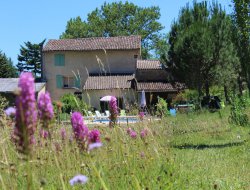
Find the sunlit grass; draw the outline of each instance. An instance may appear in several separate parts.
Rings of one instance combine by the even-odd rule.
[[[68,189],[72,188],[69,183],[70,178],[78,174],[82,174],[88,176],[89,180],[85,185],[75,185],[73,189],[194,189],[250,189],[250,128],[244,128],[229,125],[227,120],[228,114],[228,110],[224,110],[221,114],[217,113],[185,114],[177,115],[177,117],[169,117],[160,121],[148,122],[141,122],[137,124],[126,126],[126,125],[113,128],[103,126],[88,126],[91,128],[96,128],[100,129],[103,146],[88,153],[80,150],[74,141],[70,142],[71,129],[71,125],[65,125],[67,132],[67,139],[63,141],[60,135],[60,129],[63,125],[57,125],[53,126],[53,136],[52,140],[37,140],[37,144],[34,148],[33,155],[28,165],[22,159],[22,155],[18,153],[10,138],[12,127],[8,125],[0,128],[0,189],[26,189],[27,185],[27,177],[28,167],[30,167],[32,172],[32,189]],[[126,132],[127,127],[130,127],[137,132],[137,139],[132,139]],[[140,138],[140,131],[145,128],[150,131],[145,138]]]

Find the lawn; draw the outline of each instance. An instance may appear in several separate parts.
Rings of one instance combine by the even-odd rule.
[[[160,121],[150,122],[143,121],[135,125],[123,126],[117,126],[113,128],[102,126],[88,126],[91,128],[99,128],[101,135],[102,147],[88,152],[79,149],[76,142],[70,138],[72,131],[70,125],[59,125],[55,124],[52,128],[52,140],[40,139],[37,133],[37,142],[33,150],[32,157],[28,162],[23,159],[23,155],[17,152],[15,146],[11,141],[10,136],[12,127],[8,124],[4,124],[4,127],[0,127],[0,189],[45,189],[146,189],[227,189],[250,189],[250,127],[239,127],[228,124],[228,109],[220,112],[210,113],[209,112],[186,114],[177,114],[177,117],[168,117]],[[69,180],[77,174],[82,174],[88,177],[88,183],[71,186]],[[64,141],[60,135],[60,127],[66,128],[67,132],[67,137]],[[126,131],[129,127],[137,132],[137,137],[132,138]],[[147,129],[148,133],[144,138],[140,137],[140,133],[143,129]],[[7,123],[4,119],[3,123]]]

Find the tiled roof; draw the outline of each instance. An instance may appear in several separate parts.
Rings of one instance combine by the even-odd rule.
[[[85,84],[83,89],[86,90],[103,90],[116,89],[120,88],[121,89],[126,89],[131,88],[131,81],[134,77],[134,75],[117,75],[113,76],[89,76]]]
[[[44,52],[51,51],[79,51],[100,50],[104,50],[102,49],[109,50],[117,50],[136,49],[140,49],[141,45],[141,36],[137,36],[133,35],[135,36],[129,36],[109,37],[103,37],[87,38],[69,39],[49,40],[47,44],[44,46],[43,50]]]
[[[137,60],[137,63],[136,68],[142,70],[155,69],[153,70],[158,69],[162,69],[162,66],[159,60]]]
[[[173,84],[166,82],[137,82],[137,91],[141,91],[143,90],[147,92],[147,91],[150,92],[174,92],[178,91],[178,88],[176,88],[175,84]]]
[[[18,89],[18,82],[19,78],[0,78],[0,92],[10,93],[13,92]],[[35,91],[38,92],[45,86],[45,83],[35,83]]]

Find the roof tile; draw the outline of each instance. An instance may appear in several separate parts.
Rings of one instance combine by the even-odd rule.
[[[116,75],[112,76],[89,76],[85,84],[83,89],[86,90],[100,90],[117,89],[126,89],[131,88],[131,81],[134,77],[134,75]]]
[[[134,36],[128,36],[108,37],[103,37],[87,38],[69,39],[49,40],[47,44],[44,46],[43,50],[44,52],[53,51],[80,51],[99,50],[103,50],[101,49],[110,50],[117,50],[136,49],[140,49],[141,47],[141,38],[142,37],[133,35]]]
[[[159,60],[137,60],[136,68],[142,70],[162,69],[162,65]]]

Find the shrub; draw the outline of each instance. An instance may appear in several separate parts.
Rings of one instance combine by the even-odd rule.
[[[157,105],[156,106],[156,115],[161,116],[159,117],[164,117],[168,115],[169,115],[168,107],[167,103],[163,98],[159,98],[158,101]]]
[[[83,113],[85,116],[86,109],[87,111],[89,107],[88,106],[85,102],[73,94],[69,93],[64,95],[63,95],[60,100],[63,103],[62,110],[63,113],[68,113],[68,114],[74,111],[77,111]]]
[[[9,103],[8,102],[6,98],[0,95],[0,114],[1,116],[4,112],[4,109],[6,109]]]
[[[234,97],[232,103],[231,112],[229,117],[229,121],[230,123],[242,126],[244,126],[248,125],[249,122],[247,114],[245,113],[247,104],[247,99],[243,97]]]

